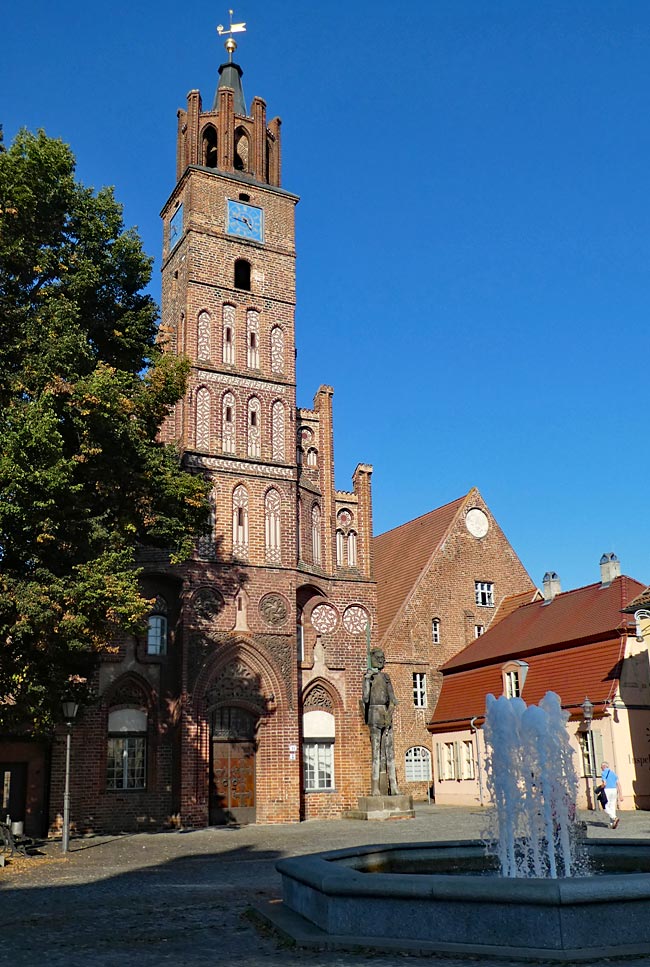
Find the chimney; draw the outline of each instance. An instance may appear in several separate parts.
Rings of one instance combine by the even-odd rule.
[[[546,603],[552,601],[557,594],[561,593],[561,586],[560,579],[557,573],[553,571],[554,572],[546,572],[543,579],[543,596]]]
[[[613,580],[621,574],[620,562],[615,554],[610,552],[603,554],[600,560],[601,579],[601,583],[603,587],[609,586]]]

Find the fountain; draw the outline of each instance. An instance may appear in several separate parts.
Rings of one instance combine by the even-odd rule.
[[[579,840],[574,822],[576,779],[566,731],[566,718],[557,696],[549,692],[538,706],[527,707],[523,700],[488,697],[485,730],[489,750],[487,763],[493,815],[499,838],[490,844],[478,841],[380,845],[341,850],[282,860],[275,865],[282,876],[284,904],[265,915],[301,944],[322,947],[360,946],[415,952],[430,952],[561,961],[598,961],[605,957],[650,953],[650,844],[640,840]]]

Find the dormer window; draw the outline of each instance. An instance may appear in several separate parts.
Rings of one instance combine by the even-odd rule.
[[[529,666],[526,662],[518,660],[509,662],[502,668],[503,682],[503,693],[507,699],[520,697],[522,693]]]

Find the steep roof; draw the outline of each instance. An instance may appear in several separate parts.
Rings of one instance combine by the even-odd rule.
[[[468,495],[465,495],[422,516],[375,537],[373,543],[375,577],[377,582],[377,611],[379,638],[383,637],[412,590],[422,572],[444,540],[457,513]]]
[[[613,638],[628,627],[629,619],[621,613],[631,599],[640,593],[644,586],[629,577],[619,576],[608,585],[598,583],[559,594],[551,601],[538,601],[519,607],[498,623],[493,625],[479,638],[442,666],[443,674],[465,668],[526,656],[533,652],[565,646],[569,643],[596,639]]]
[[[502,600],[497,609],[490,625],[491,628],[497,623],[509,615],[515,610],[525,604],[528,604],[538,600],[542,600],[543,597],[538,588],[532,588],[520,593],[511,595]]]
[[[556,692],[560,697],[563,706],[576,714],[587,695],[594,705],[596,714],[602,711],[606,701],[612,698],[620,672],[624,636],[617,636],[608,639],[571,647],[560,647],[550,651],[527,656],[528,669],[521,697],[529,704],[537,704],[548,690]],[[502,670],[503,660],[484,666],[476,667],[453,674],[445,674],[441,693],[429,729],[433,732],[453,731],[468,728],[472,718],[477,718],[480,725],[484,715],[487,693],[501,695],[503,691]]]

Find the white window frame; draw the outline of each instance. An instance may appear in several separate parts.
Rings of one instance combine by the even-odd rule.
[[[466,780],[473,780],[475,777],[474,750],[474,746],[472,740],[463,740],[462,745],[462,778]]]
[[[413,688],[413,706],[416,708],[427,708],[427,691],[426,672],[413,672],[412,676]]]
[[[475,581],[475,603],[481,607],[494,607],[494,582],[479,581]]]
[[[405,778],[407,782],[432,782],[432,771],[431,754],[426,747],[416,746],[406,750],[405,757]]]
[[[485,630],[485,628],[483,624],[475,624],[474,628],[475,634],[475,638],[479,638],[480,637],[484,634]]]
[[[148,616],[147,629],[147,639],[146,654],[152,656],[165,656],[167,652],[168,620],[164,614],[154,613]]]
[[[334,740],[330,739],[318,740],[306,738],[303,742],[303,779],[305,792],[330,792],[335,789],[334,774]]]
[[[432,643],[436,645],[440,644],[441,640],[441,622],[439,618],[436,617],[432,619],[431,625]]]

